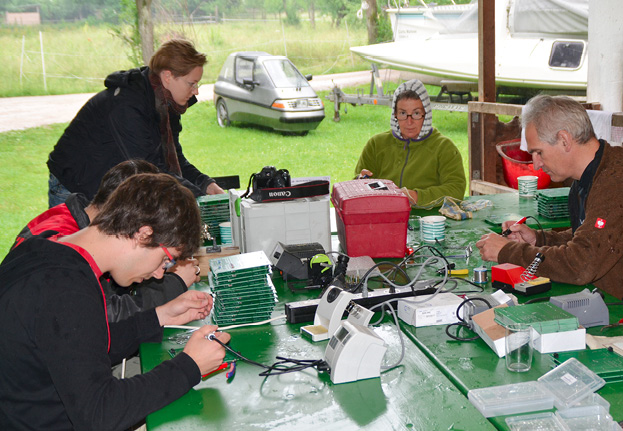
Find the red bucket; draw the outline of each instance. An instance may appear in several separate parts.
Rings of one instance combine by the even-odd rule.
[[[517,179],[519,176],[532,175],[538,177],[537,188],[544,189],[548,187],[551,182],[550,176],[540,169],[535,171],[532,161],[532,156],[527,152],[520,149],[520,139],[501,142],[495,146],[502,159],[504,179],[510,188],[518,189],[518,183]]]

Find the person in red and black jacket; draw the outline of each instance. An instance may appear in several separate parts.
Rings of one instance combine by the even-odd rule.
[[[125,180],[134,175],[142,173],[159,173],[158,167],[144,160],[130,160],[118,164],[106,173],[95,196],[91,202],[83,195],[79,193],[72,193],[64,204],[60,204],[47,210],[29,222],[18,235],[12,248],[16,247],[27,239],[46,231],[53,231],[61,235],[68,235],[76,232],[88,226],[90,221],[94,219],[111,194]],[[133,295],[128,295],[129,291],[110,282],[108,278],[102,279],[107,298],[108,316],[110,321],[118,321],[142,309],[152,308],[163,304],[183,293],[198,279],[197,273],[199,269],[194,260],[186,260],[176,265],[160,280],[151,280],[132,286]]]
[[[125,379],[113,378],[111,363],[137,350],[139,343],[162,340],[163,326],[183,324],[207,317],[213,306],[211,295],[195,290],[190,290],[164,305],[137,313],[124,320],[112,323],[108,321],[106,304],[99,280],[103,273],[109,273],[121,287],[150,278],[161,278],[169,265],[192,255],[200,245],[201,217],[194,195],[167,174],[138,174],[127,179],[113,193],[89,226],[73,234],[60,237],[46,232],[25,241],[8,254],[0,265],[0,325],[3,331],[0,343],[0,429],[124,430],[185,394],[201,380],[201,376],[216,370],[223,363],[225,348],[207,336],[211,334],[224,344],[230,340],[229,334],[216,332],[217,326],[207,325],[195,330],[181,353],[146,373]]]

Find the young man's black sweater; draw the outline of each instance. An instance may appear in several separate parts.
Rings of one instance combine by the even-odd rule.
[[[124,380],[116,380],[111,373],[111,364],[134,352],[141,342],[161,340],[162,332],[154,309],[140,312],[121,322],[108,324],[102,290],[98,280],[101,272],[87,252],[39,236],[29,239],[8,254],[0,266],[0,371],[0,430],[38,429],[57,430],[120,430],[128,428],[152,412],[180,397],[201,380],[199,368],[187,354],[180,354],[148,373]]]

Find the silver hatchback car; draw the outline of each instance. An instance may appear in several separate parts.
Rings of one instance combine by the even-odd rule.
[[[214,100],[218,122],[221,127],[227,127],[232,122],[243,122],[266,126],[278,131],[299,133],[303,135],[316,128],[325,117],[323,102],[308,83],[312,75],[303,76],[287,57],[271,55],[265,52],[237,52],[229,55],[224,64],[214,87]]]

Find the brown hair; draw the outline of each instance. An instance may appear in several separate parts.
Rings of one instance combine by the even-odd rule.
[[[102,179],[98,190],[90,204],[96,207],[101,207],[116,188],[126,179],[134,175],[142,173],[159,173],[159,169],[151,163],[144,160],[136,159],[132,159],[120,163],[108,170]]]
[[[402,92],[396,97],[395,104],[396,108],[398,103],[401,100],[406,99],[421,100],[421,99],[417,93],[413,90],[407,90]]]
[[[157,75],[164,70],[169,70],[175,78],[189,74],[195,67],[202,67],[207,63],[206,55],[197,51],[191,42],[183,39],[173,39],[162,44],[158,50],[153,55],[150,60],[149,65],[150,70]]]
[[[100,212],[90,224],[96,226],[102,233],[119,237],[131,238],[143,226],[150,226],[153,233],[143,245],[147,247],[157,247],[161,244],[167,247],[178,248],[180,252],[179,259],[184,259],[191,256],[200,246],[201,238],[201,221],[199,208],[192,193],[175,179],[167,174],[138,174],[132,176],[123,182],[111,195],[102,207]]]

